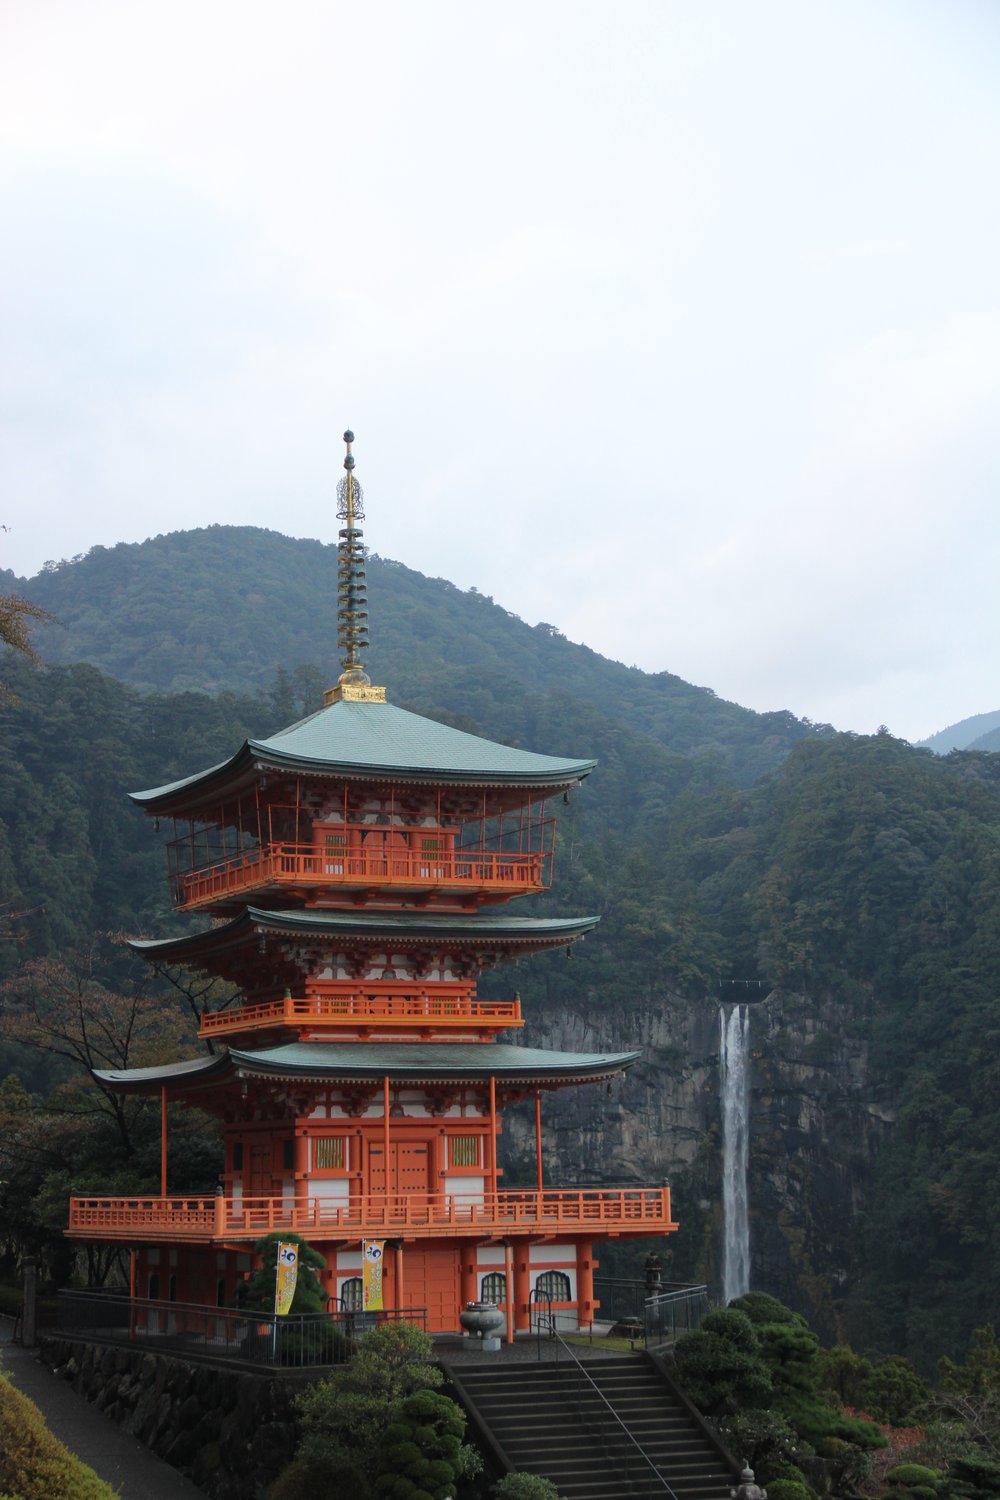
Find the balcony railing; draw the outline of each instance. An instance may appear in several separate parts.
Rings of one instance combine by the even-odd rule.
[[[618,1235],[668,1233],[678,1228],[671,1218],[670,1187],[515,1190],[496,1194],[422,1193],[374,1194],[339,1200],[322,1195],[322,1184],[315,1195],[292,1197],[169,1196],[165,1197],[75,1197],[70,1200],[69,1236],[83,1239],[124,1241],[174,1239],[199,1242],[253,1240],[273,1230],[292,1230],[317,1239],[357,1239],[381,1234],[425,1239],[441,1235],[512,1236],[603,1231]]]
[[[502,892],[505,897],[543,890],[550,884],[549,857],[542,853],[514,854],[465,851],[461,850],[426,853],[393,850],[390,854],[340,851],[330,854],[310,845],[269,844],[256,851],[218,860],[189,872],[175,872],[173,897],[179,909],[190,909],[253,891],[287,886],[313,888],[454,890],[466,893]]]
[[[519,998],[507,1001],[477,1000],[464,993],[417,990],[401,981],[398,985],[387,984],[376,993],[349,993],[310,995],[236,1007],[203,1014],[199,1035],[206,1037],[253,1031],[276,1026],[346,1030],[363,1033],[388,1027],[427,1031],[450,1030],[480,1030],[488,1034],[524,1026]]]

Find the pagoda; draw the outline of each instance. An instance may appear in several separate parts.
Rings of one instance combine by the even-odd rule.
[[[578,942],[599,919],[509,915],[510,901],[550,887],[555,837],[550,802],[578,786],[595,765],[496,744],[392,706],[363,670],[368,640],[361,495],[349,431],[339,491],[338,622],[343,671],[319,711],[268,738],[247,740],[230,759],[177,782],[131,795],[148,816],[173,823],[167,863],[174,906],[212,921],[190,936],[131,943],[149,961],[215,975],[239,987],[239,1003],[202,1016],[200,1034],[213,1048],[197,1061],[94,1075],[114,1090],[159,1095],[162,1115],[161,1192],[153,1198],[74,1197],[68,1235],[131,1248],[134,1296],[219,1305],[229,1302],[252,1264],[252,1243],[270,1231],[295,1231],[323,1254],[330,1306],[361,1308],[363,1247],[374,1242],[384,1249],[383,1306],[424,1315],[430,1331],[456,1330],[466,1301],[495,1300],[505,1311],[508,1338],[528,1328],[533,1300],[559,1311],[561,1325],[587,1324],[595,1317],[595,1245],[603,1239],[663,1235],[674,1230],[668,1186],[564,1189],[543,1182],[542,1098],[554,1090],[611,1080],[637,1059],[639,1053],[569,1053],[522,1046],[501,1038],[524,1027],[520,999],[478,1000],[475,980],[494,964]],[[168,1107],[199,1107],[221,1120],[226,1160],[218,1192],[204,1198],[169,1194]],[[504,1108],[523,1099],[535,1104],[535,1183],[505,1189],[497,1152]]]

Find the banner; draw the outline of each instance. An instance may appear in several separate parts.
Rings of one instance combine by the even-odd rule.
[[[383,1310],[383,1263],[384,1241],[364,1241],[363,1246],[363,1310]]]
[[[275,1310],[276,1315],[287,1315],[290,1311],[296,1287],[298,1264],[298,1249],[293,1243],[278,1243],[276,1263]]]

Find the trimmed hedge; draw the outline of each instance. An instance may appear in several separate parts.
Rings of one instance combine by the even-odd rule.
[[[0,1491],[16,1496],[18,1500],[117,1500],[116,1491],[78,1459],[49,1432],[37,1407],[0,1374]]]

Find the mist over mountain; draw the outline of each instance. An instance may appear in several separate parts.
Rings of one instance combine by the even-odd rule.
[[[928,748],[939,754],[946,754],[955,749],[968,749],[994,751],[1000,750],[1000,710],[972,716],[948,727],[919,742],[920,747]]]

